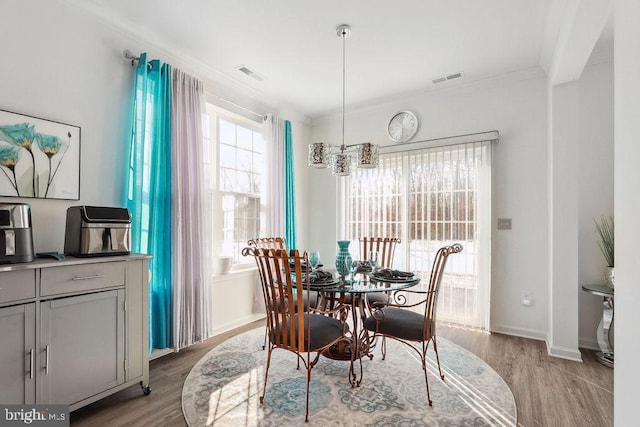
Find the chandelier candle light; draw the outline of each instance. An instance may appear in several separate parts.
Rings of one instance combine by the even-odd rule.
[[[343,45],[342,93],[342,142],[339,147],[335,147],[323,142],[316,142],[309,145],[308,166],[316,168],[326,168],[331,165],[333,175],[340,176],[347,176],[351,174],[352,160],[352,156],[349,152],[354,146],[356,153],[356,165],[360,168],[374,168],[378,166],[379,150],[379,146],[371,143],[365,143],[353,145],[345,145],[345,79],[346,59],[345,50],[346,38],[350,36],[351,30],[350,25],[341,25],[336,28],[338,37],[342,37]],[[334,147],[338,152],[331,152]]]

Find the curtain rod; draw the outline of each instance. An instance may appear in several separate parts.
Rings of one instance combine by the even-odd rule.
[[[418,150],[427,147],[424,147],[426,143],[439,143],[437,144],[429,145],[430,147],[437,146],[443,146],[475,142],[484,141],[499,141],[499,131],[494,130],[491,131],[467,134],[431,139],[416,141],[393,145],[380,146],[380,150],[386,152],[394,152]]]
[[[139,61],[140,57],[139,56],[135,56],[130,50],[126,49],[123,52],[123,57],[126,59],[131,61],[131,66],[135,65],[135,61]]]
[[[205,94],[214,97],[219,100],[224,102],[234,107],[242,110],[252,114],[258,117],[263,118],[265,115],[254,111],[248,108],[234,102],[215,94],[205,90]]]
[[[252,114],[258,117],[263,118],[265,115],[254,111],[248,108],[215,94],[207,91],[205,91],[205,94],[216,98],[234,107],[242,110]],[[131,61],[131,65],[134,66],[136,61],[139,61],[140,57],[135,55],[129,50],[127,49],[123,51],[123,57],[126,59]]]

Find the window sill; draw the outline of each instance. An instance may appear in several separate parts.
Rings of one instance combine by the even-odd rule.
[[[257,267],[253,266],[242,267],[232,268],[228,273],[220,275],[213,275],[213,280],[214,282],[226,280],[252,276],[252,275],[257,274]]]

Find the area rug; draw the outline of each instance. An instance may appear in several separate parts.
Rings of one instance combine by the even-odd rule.
[[[475,426],[516,426],[517,411],[513,394],[502,378],[482,360],[466,350],[440,337],[438,346],[445,382],[439,379],[435,359],[429,360],[429,382],[433,407],[427,405],[424,377],[419,358],[403,345],[392,340],[387,340],[387,358],[383,361],[378,348],[373,359],[363,360],[364,375],[360,387],[352,388],[348,380],[348,362],[336,361],[322,357],[312,371],[309,404],[309,426]],[[215,347],[194,366],[185,381],[182,394],[182,405],[185,418],[189,426],[304,426],[306,369],[296,370],[296,358],[293,353],[276,348],[273,352],[264,404],[259,404],[259,395],[262,390],[267,351],[262,349],[264,328],[258,328],[232,338]],[[431,347],[428,352],[435,357]]]

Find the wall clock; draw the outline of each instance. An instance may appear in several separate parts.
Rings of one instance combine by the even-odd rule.
[[[418,129],[419,122],[418,119],[414,113],[410,111],[401,111],[394,115],[389,121],[387,127],[387,133],[392,141],[400,143],[406,142],[412,139],[415,135]]]

